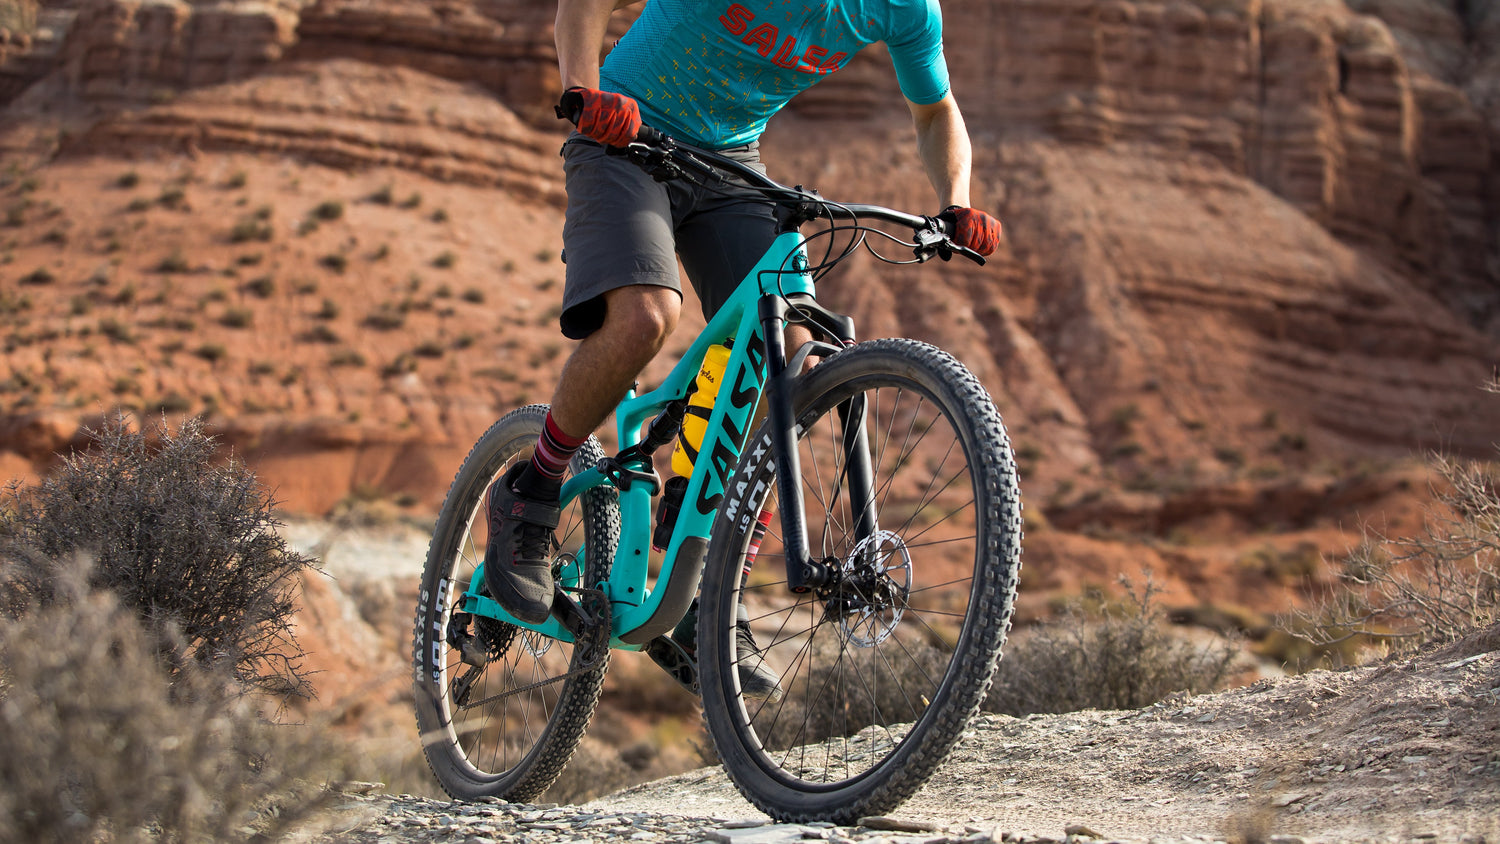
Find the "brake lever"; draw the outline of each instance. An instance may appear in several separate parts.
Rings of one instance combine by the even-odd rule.
[[[936,255],[948,260],[950,253],[943,247],[950,242],[946,235],[942,232],[930,221],[928,226],[916,231],[914,253],[918,263],[924,263]]]
[[[919,263],[924,263],[935,256],[945,261],[949,261],[953,255],[957,254],[969,259],[982,266],[987,263],[986,258],[974,250],[955,244],[943,229],[941,220],[929,217],[929,224],[916,232],[914,253]]]
[[[642,126],[634,140],[624,146],[604,146],[605,154],[626,157],[653,177],[658,183],[683,179],[687,170],[684,164],[690,164],[702,172],[711,173],[715,172],[684,151],[679,150],[671,137],[648,126]]]
[[[634,141],[623,147],[605,145],[605,155],[624,157],[647,172],[656,182],[666,182],[681,179],[684,174],[684,170],[671,154],[671,148],[666,146],[654,146],[648,143]]]
[[[986,257],[979,253],[971,249],[949,242],[949,248],[950,254],[959,254],[980,266],[986,265],[987,261]],[[943,260],[948,260],[946,255]]]

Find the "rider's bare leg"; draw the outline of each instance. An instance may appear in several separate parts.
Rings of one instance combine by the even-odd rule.
[[[551,568],[552,533],[558,522],[557,505],[561,471],[582,441],[600,425],[675,328],[680,308],[680,295],[674,290],[657,286],[632,286],[605,293],[606,313],[602,326],[581,342],[565,365],[551,411],[531,459],[515,465],[488,490],[485,506],[490,536],[485,550],[484,581],[491,596],[512,614],[529,623],[545,622],[554,602],[555,586]]]
[[[676,326],[680,312],[681,295],[673,289],[651,285],[632,285],[615,289],[604,294],[607,309],[604,322],[599,329],[580,342],[566,363],[552,400],[552,416],[557,425],[572,436],[586,437],[601,425],[635,382],[639,374],[659,351]]]
[[[812,339],[812,332],[806,325],[799,323],[788,325],[785,331],[785,353],[789,359],[804,344]],[[808,359],[804,364],[803,372],[811,367],[817,358],[810,355]]]

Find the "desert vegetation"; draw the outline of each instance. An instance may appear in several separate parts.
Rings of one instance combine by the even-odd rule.
[[[88,584],[110,592],[154,627],[166,665],[175,672],[189,665],[225,670],[245,688],[287,696],[307,693],[308,686],[300,671],[301,652],[290,633],[299,577],[313,562],[289,550],[276,532],[271,500],[250,472],[239,464],[218,465],[214,440],[192,419],[173,432],[161,424],[148,432],[133,431],[121,416],[93,432],[94,449],[65,459],[61,467],[35,488],[9,490],[0,524],[6,554],[0,604],[13,618],[63,601],[63,568],[80,555],[92,560]]]
[[[1232,678],[1241,659],[1237,642],[1222,639],[1200,646],[1169,625],[1158,589],[1147,575],[1139,586],[1123,578],[1124,598],[1112,601],[1097,590],[1067,604],[1057,618],[1011,639],[983,709],[1004,714],[1060,713],[1087,709],[1133,709],[1152,704],[1175,692],[1201,693],[1222,689]]]
[[[1201,693],[1221,689],[1231,680],[1242,658],[1236,642],[1222,638],[1206,645],[1197,644],[1172,627],[1158,598],[1160,593],[1148,576],[1139,587],[1127,580],[1123,599],[1111,600],[1098,590],[1068,604],[1056,619],[1011,637],[983,710],[1016,716],[1094,709],[1133,709],[1148,705],[1177,692]],[[809,662],[825,667],[807,674],[787,696],[789,714],[777,718],[764,738],[769,746],[783,748],[821,740],[871,725],[871,715],[887,726],[913,721],[920,713],[911,698],[915,690],[925,690],[946,665],[946,656],[917,641],[903,646],[908,660],[900,663],[872,658],[856,649],[843,653],[832,650]],[[869,705],[847,710],[831,695],[819,693],[840,674],[853,671],[857,676],[881,678],[868,684]]]
[[[301,576],[313,561],[289,550],[276,532],[269,496],[242,465],[217,461],[215,444],[197,422],[136,432],[118,417],[92,433],[92,449],[66,459],[58,470],[32,489],[9,488],[0,508],[0,812],[0,839],[33,841],[242,840],[286,830],[330,799],[324,783],[339,772],[339,757],[314,730],[268,720],[287,700],[310,691],[290,628]]]
[[[1352,653],[1405,654],[1427,645],[1447,643],[1500,621],[1500,469],[1495,462],[1435,454],[1430,461],[1437,479],[1419,533],[1390,537],[1368,527],[1361,543],[1337,560],[1337,586],[1316,594],[1311,608],[1282,618],[1281,627],[1311,645],[1319,658],[1337,661]],[[1500,393],[1499,377],[1486,385],[1487,392]]]

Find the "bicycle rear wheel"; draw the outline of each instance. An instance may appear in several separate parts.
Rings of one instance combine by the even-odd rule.
[[[417,724],[428,763],[446,793],[467,800],[490,796],[514,802],[533,800],[549,788],[575,752],[597,705],[608,660],[607,642],[575,646],[488,618],[461,612],[457,605],[483,559],[488,533],[483,507],[486,489],[516,461],[528,459],[542,429],[546,405],[530,405],[507,414],[480,438],[460,468],[440,512],[426,562],[414,631],[415,695]],[[564,586],[596,587],[607,578],[618,539],[620,521],[617,496],[612,488],[595,488],[563,510],[554,548],[554,574]],[[594,465],[604,454],[592,436],[572,459],[573,472]]]
[[[909,339],[866,342],[831,357],[796,381],[793,396],[811,558],[833,571],[832,583],[802,596],[788,591],[779,517],[772,519],[776,467],[766,426],[748,442],[714,526],[703,586],[698,649],[706,721],[727,771],[747,799],[778,820],[851,822],[896,808],[921,786],[947,755],[988,691],[1010,622],[1020,562],[1020,504],[1015,462],[999,415],[981,384],[956,360],[936,348]],[[862,419],[874,478],[851,483],[848,456]],[[780,692],[751,699],[741,694],[741,679],[758,666],[780,677]],[[758,653],[743,643],[735,622],[747,615]],[[770,522],[763,539],[755,526]]]

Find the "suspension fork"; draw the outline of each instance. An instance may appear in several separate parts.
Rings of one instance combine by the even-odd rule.
[[[800,459],[792,403],[792,386],[797,373],[789,370],[782,328],[789,309],[786,301],[780,297],[768,296],[760,300],[759,311],[766,348],[768,417],[780,506],[788,588],[795,593],[804,593],[831,585],[837,573],[837,561],[813,560],[810,555],[801,479]],[[873,471],[866,430],[866,402],[862,395],[840,403],[837,410],[843,429],[844,472],[852,511],[856,516],[856,533],[861,540],[877,533]]]
[[[842,446],[844,452],[846,480],[851,511],[855,516],[856,538],[862,541],[874,536],[878,530],[872,457],[869,450],[866,420],[867,401],[863,393],[837,405],[837,412],[843,429]]]

